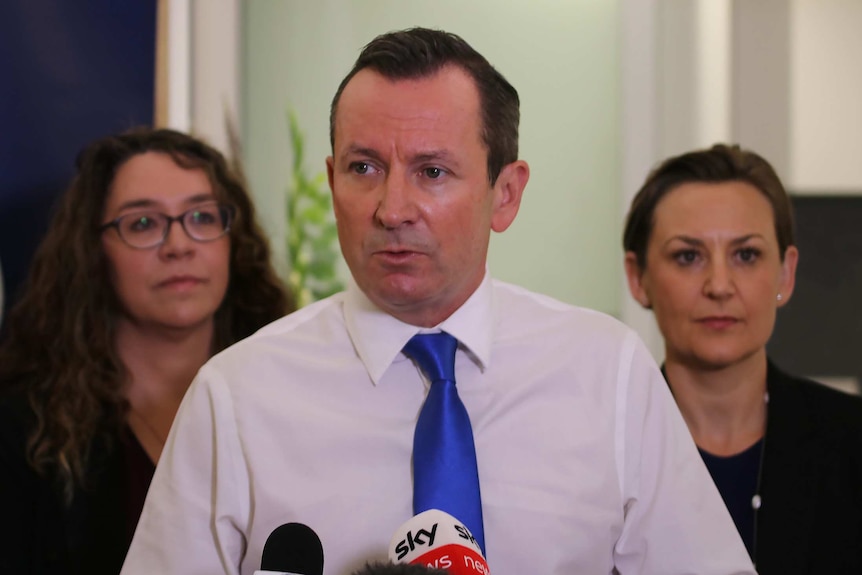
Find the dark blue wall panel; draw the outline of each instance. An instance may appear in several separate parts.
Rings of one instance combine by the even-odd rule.
[[[3,270],[7,308],[25,275],[33,252],[46,227],[51,206],[67,185],[73,173],[75,157],[82,146],[96,137],[137,125],[149,125],[153,122],[156,31],[156,0],[119,1],[115,0],[3,0],[0,4],[0,264]]]

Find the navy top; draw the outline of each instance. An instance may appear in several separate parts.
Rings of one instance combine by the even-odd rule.
[[[754,558],[755,511],[752,505],[752,499],[758,491],[758,479],[763,441],[762,438],[742,452],[727,457],[717,456],[698,448],[701,456],[726,505],[750,556]]]

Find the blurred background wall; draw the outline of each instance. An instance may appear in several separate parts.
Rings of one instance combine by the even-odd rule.
[[[1,312],[13,299],[28,270],[31,257],[46,228],[52,205],[68,184],[74,172],[75,157],[82,146],[98,136],[137,125],[152,123],[154,116],[157,0],[130,2],[95,0],[80,3],[61,0],[4,0],[0,5],[0,260],[2,264]]]
[[[650,313],[638,309],[623,286],[620,234],[627,205],[652,165],[668,155],[720,141],[738,142],[759,152],[775,165],[788,188],[800,198],[820,198],[832,207],[862,196],[862,76],[857,69],[862,50],[862,3],[854,0],[445,0],[159,0],[170,17],[163,33],[168,50],[165,124],[201,135],[228,152],[227,122],[238,125],[245,169],[280,262],[285,261],[284,193],[291,176],[286,112],[295,110],[305,137],[305,170],[322,173],[328,149],[328,109],[333,92],[364,44],[380,32],[417,25],[439,27],[461,34],[490,59],[519,90],[522,102],[521,154],[533,167],[519,219],[507,233],[493,237],[489,264],[494,275],[573,303],[609,312],[634,326],[660,360],[662,345]],[[837,270],[855,260],[852,242],[827,233],[835,241],[827,247],[801,244],[800,274],[806,273],[806,261],[828,262],[831,253],[843,252]],[[818,293],[797,298],[779,314],[779,332],[795,312],[829,298]],[[860,347],[860,335],[817,323],[815,333],[843,336],[845,349]],[[0,241],[0,257],[5,274],[18,249],[8,238]],[[839,286],[826,286],[828,292],[861,293],[848,283],[856,273],[837,274]],[[845,317],[860,317],[857,301],[835,302]],[[13,63],[26,40],[3,40]],[[44,108],[65,118],[62,105],[48,102]],[[59,5],[59,0],[28,0],[26,4]],[[800,321],[804,327],[824,315],[816,313]],[[0,204],[0,219],[12,213]]]

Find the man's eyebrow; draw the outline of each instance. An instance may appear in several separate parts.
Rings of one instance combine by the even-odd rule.
[[[360,156],[375,160],[376,161],[382,161],[382,155],[374,149],[353,144],[349,146],[341,156],[342,160],[346,160],[349,156]]]
[[[449,162],[457,162],[456,158],[449,150],[443,149],[433,149],[431,150],[418,152],[409,157],[410,163],[417,163],[443,160]],[[383,157],[377,150],[357,145],[351,145],[345,151],[341,158],[345,159],[350,156],[359,156],[366,157],[373,160],[383,162]]]
[[[436,161],[440,161],[453,162],[457,164],[457,158],[447,150],[443,149],[432,150],[415,154],[411,159],[412,162],[416,163]]]

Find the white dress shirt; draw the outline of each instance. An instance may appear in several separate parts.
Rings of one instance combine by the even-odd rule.
[[[463,307],[439,326],[460,340],[456,361],[457,389],[471,417],[477,453],[489,566],[492,575],[659,574],[754,574],[742,543],[654,361],[633,331],[606,315],[563,303],[487,277]],[[400,350],[419,329],[379,311],[354,285],[347,291],[285,317],[214,357],[203,367],[185,396],[157,468],[122,575],[174,574],[178,575],[251,574],[259,568],[264,544],[273,529],[286,522],[302,522],[315,530],[323,542],[326,575],[347,575],[370,561],[386,559],[389,541],[396,529],[412,515],[411,455],[414,426],[429,386],[416,366]]]

